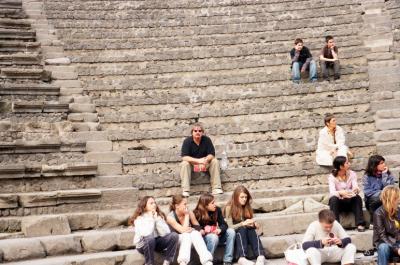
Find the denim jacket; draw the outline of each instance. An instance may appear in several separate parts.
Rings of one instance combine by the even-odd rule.
[[[394,178],[393,176],[388,174],[389,173],[384,173],[376,176],[372,176],[364,175],[363,179],[364,193],[366,198],[368,198],[374,196],[379,196],[384,187],[394,184]]]

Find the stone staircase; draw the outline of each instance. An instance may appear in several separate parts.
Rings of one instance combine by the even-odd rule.
[[[97,177],[99,168],[94,150],[100,151],[112,148],[111,142],[97,142],[98,137],[106,138],[105,133],[100,131],[90,132],[91,124],[80,118],[92,115],[96,110],[84,101],[85,97],[70,98],[64,95],[63,82],[53,82],[72,75],[64,66],[59,66],[66,61],[49,58],[43,52],[42,42],[38,41],[36,31],[22,7],[22,1],[5,0],[0,2],[0,94],[1,116],[0,129],[0,217],[27,216],[85,211],[129,208],[136,204],[137,190],[128,182],[114,181],[113,183],[104,177]],[[86,131],[82,130],[83,125],[90,129]],[[86,138],[79,135],[84,133],[88,134]]]
[[[361,178],[367,157],[378,150],[386,155],[391,169],[397,175],[399,169],[396,129],[381,123],[398,120],[398,111],[394,111],[399,87],[394,71],[398,57],[398,1],[325,1],[307,0],[301,5],[292,1],[261,0],[257,1],[206,1],[188,0],[160,1],[108,1],[0,0],[0,77],[1,110],[0,136],[8,140],[0,144],[0,258],[4,264],[88,264],[134,265],[144,263],[132,242],[134,232],[126,223],[134,208],[137,196],[154,195],[164,212],[168,211],[169,196],[180,192],[180,180],[178,175],[180,144],[189,131],[189,124],[198,121],[203,122],[217,149],[217,156],[226,151],[230,165],[222,174],[224,194],[217,197],[218,204],[225,205],[237,183],[243,183],[252,190],[257,219],[262,225],[263,235],[262,239],[270,264],[282,264],[283,250],[300,239],[308,225],[327,201],[327,169],[316,166],[314,154],[318,132],[323,126],[322,117],[327,112],[335,112],[339,123],[347,133],[347,143],[356,155],[351,165]],[[343,78],[339,82],[295,85],[289,81],[288,53],[295,37],[301,37],[317,59],[325,35],[334,35],[340,51]],[[360,252],[372,247],[372,230],[361,233],[349,231]],[[388,38],[366,45],[371,28],[382,26],[394,36],[389,46]],[[189,200],[190,208],[194,207],[199,193],[209,189],[208,179],[193,179],[193,195]],[[387,76],[377,78],[370,70],[382,67],[390,70]],[[378,93],[383,79],[391,84],[385,93]],[[361,254],[356,264],[375,264]],[[387,99],[385,111],[379,104],[380,99]],[[381,56],[387,61],[375,66],[375,61]]]

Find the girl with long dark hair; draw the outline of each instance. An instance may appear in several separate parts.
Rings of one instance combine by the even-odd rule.
[[[363,215],[362,206],[362,199],[359,195],[360,190],[357,181],[357,176],[355,172],[350,169],[350,164],[347,158],[343,156],[337,156],[333,161],[333,167],[332,174],[330,175],[328,180],[329,184],[330,197],[329,204],[330,208],[334,213],[337,221],[340,222],[340,218],[339,216],[341,212],[352,212],[355,217],[355,222],[357,226],[357,230],[361,232],[365,230],[365,223]]]
[[[385,158],[380,155],[374,155],[369,158],[365,173],[363,180],[364,191],[365,199],[365,203],[366,207],[369,211],[372,219],[373,214],[377,208],[379,208],[382,204],[380,197],[381,192],[385,186],[394,185],[394,178],[385,162]]]
[[[145,258],[145,265],[154,265],[154,251],[158,251],[160,252],[165,250],[165,257],[163,265],[170,265],[174,260],[179,241],[179,237],[177,233],[171,232],[165,220],[166,220],[164,213],[160,210],[153,197],[149,196],[144,196],[139,202],[137,208],[134,213],[129,222],[134,225],[135,230],[134,241],[136,248]]]
[[[224,210],[226,220],[229,226],[236,230],[236,252],[239,256],[238,265],[254,265],[254,262],[249,260],[248,249],[248,245],[252,246],[253,253],[257,258],[256,265],[264,265],[265,261],[265,255],[263,247],[256,230],[260,225],[253,219],[254,215],[251,205],[252,198],[250,192],[243,186],[241,185],[236,187],[232,195],[231,199],[227,204]]]
[[[199,223],[201,227],[200,231],[203,235],[208,249],[213,255],[218,245],[225,245],[223,261],[223,265],[231,265],[233,258],[233,252],[235,237],[235,231],[231,228],[229,228],[224,219],[221,208],[217,207],[215,201],[214,196],[209,193],[203,193],[200,197],[196,207],[194,211],[195,216]]]

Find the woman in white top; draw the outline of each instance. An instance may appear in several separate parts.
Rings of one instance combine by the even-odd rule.
[[[179,235],[179,239],[180,245],[179,254],[177,260],[180,265],[186,265],[190,263],[191,249],[192,244],[198,254],[201,264],[206,265],[212,265],[213,257],[211,253],[207,250],[207,247],[201,233],[201,227],[198,222],[193,212],[187,208],[187,199],[181,195],[173,195],[170,207],[170,212],[167,217],[167,222],[173,230],[175,230]]]
[[[166,218],[157,205],[153,197],[149,196],[145,196],[140,201],[135,212],[129,222],[134,225],[135,230],[134,241],[136,248],[145,258],[145,265],[154,265],[154,251],[164,251],[165,257],[163,265],[170,265],[174,260],[179,240],[178,234],[170,231],[169,227],[166,222]]]
[[[318,144],[316,152],[316,160],[317,164],[324,166],[332,166],[333,159],[337,156],[342,156],[347,157],[349,154],[350,158],[352,155],[349,151],[348,147],[345,144],[345,137],[344,132],[342,128],[336,124],[336,119],[333,114],[326,114],[324,119],[325,127],[320,130],[319,135]]]

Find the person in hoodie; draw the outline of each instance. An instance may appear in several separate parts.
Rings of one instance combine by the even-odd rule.
[[[144,196],[139,202],[136,210],[130,219],[130,223],[133,224],[135,230],[134,243],[138,252],[145,256],[145,265],[155,265],[154,256],[154,251],[165,252],[165,256],[163,265],[170,265],[174,261],[179,241],[179,236],[176,232],[171,232],[169,227],[166,221],[166,217],[157,205],[153,197],[149,196]]]
[[[203,193],[200,197],[198,201],[197,205],[193,212],[201,227],[200,233],[203,235],[208,250],[213,255],[218,245],[225,245],[223,260],[223,265],[232,265],[234,245],[235,243],[235,232],[232,228],[228,228],[228,226],[223,216],[221,208],[217,207],[215,200],[213,195],[209,193]]]
[[[380,155],[374,155],[369,158],[363,179],[364,194],[365,198],[365,203],[366,207],[370,213],[371,219],[374,213],[382,204],[380,197],[380,195],[384,187],[394,184],[394,178],[385,162],[385,158]]]

